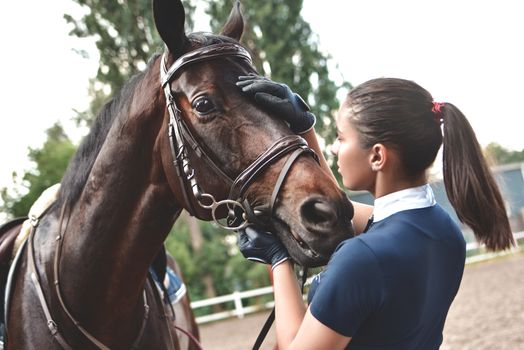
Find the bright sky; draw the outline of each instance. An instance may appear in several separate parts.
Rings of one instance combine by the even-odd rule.
[[[343,77],[355,85],[379,76],[398,77],[414,80],[431,92],[436,100],[450,102],[459,107],[470,120],[482,145],[496,142],[508,148],[520,150],[524,148],[524,139],[521,125],[524,118],[522,103],[524,96],[524,25],[521,2],[512,0],[485,1],[421,0],[304,0],[303,15],[319,38],[322,49],[333,57],[333,64],[338,64]],[[69,29],[62,17],[64,12],[79,11],[71,0],[29,1],[3,1],[0,5],[0,33],[2,52],[0,56],[0,187],[9,186],[12,171],[27,168],[27,147],[40,147],[45,138],[44,131],[59,119],[69,132],[77,135],[70,121],[76,110],[83,111],[88,105],[87,87],[89,78],[95,75],[98,63],[96,56],[90,60],[79,57],[72,48],[93,50],[93,43],[68,37]],[[197,23],[196,30],[208,30],[207,23],[201,24]]]

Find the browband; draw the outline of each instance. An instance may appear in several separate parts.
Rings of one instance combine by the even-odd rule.
[[[214,58],[222,56],[232,56],[242,58],[248,61],[252,66],[252,60],[248,51],[238,44],[230,43],[220,43],[211,45],[196,49],[185,54],[178,58],[171,66],[168,71],[166,64],[166,55],[163,56],[162,61],[162,67],[163,73],[161,80],[162,87],[165,87],[173,78],[178,71],[184,67],[195,62]]]

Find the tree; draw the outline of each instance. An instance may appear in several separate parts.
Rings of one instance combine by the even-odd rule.
[[[99,110],[123,85],[131,76],[144,69],[149,59],[157,52],[163,48],[162,42],[155,28],[152,11],[151,0],[136,0],[132,1],[120,0],[72,0],[78,4],[87,8],[87,13],[80,18],[75,18],[69,14],[64,14],[64,19],[74,27],[69,34],[80,38],[94,37],[96,41],[96,46],[100,55],[100,64],[95,78],[90,81],[90,92],[92,100],[89,110],[81,113],[77,116],[78,121],[91,125]],[[191,17],[194,7],[189,0],[185,0],[184,6],[188,14],[187,27],[192,29],[193,23]],[[82,51],[81,55],[88,56],[88,52]]]
[[[15,217],[19,217],[27,215],[31,206],[44,190],[60,181],[76,148],[68,137],[59,123],[56,123],[46,131],[47,137],[41,149],[35,148],[30,148],[28,157],[36,166],[28,171],[20,177],[15,172],[13,175],[13,181],[16,186],[10,192],[8,188],[1,188],[0,194],[3,201],[2,210]]]
[[[524,162],[524,148],[520,151],[513,150],[509,150],[503,147],[497,143],[489,143],[484,149],[484,153],[487,158],[495,165],[499,165],[520,162]]]

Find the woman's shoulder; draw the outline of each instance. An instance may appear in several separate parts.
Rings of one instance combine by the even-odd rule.
[[[393,231],[400,231],[405,232],[411,230],[421,230],[425,231],[429,229],[438,230],[444,230],[461,231],[457,224],[448,213],[440,205],[436,204],[430,207],[411,209],[398,212],[382,220],[372,224],[370,231],[379,232],[382,234]]]
[[[372,245],[365,239],[365,235],[361,234],[361,235],[348,239],[339,244],[334,253],[329,264],[338,264],[342,266],[346,265],[349,266],[364,266],[377,265],[377,257]]]
[[[385,219],[373,224],[369,231],[362,238],[366,243],[376,251],[385,252],[392,250],[395,251],[402,251],[406,249],[415,249],[421,251],[425,249],[434,249],[436,245],[454,246],[461,250],[465,244],[464,238],[461,229],[448,213],[437,204],[430,207],[408,210],[396,213]]]

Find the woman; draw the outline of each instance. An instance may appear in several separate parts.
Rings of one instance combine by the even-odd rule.
[[[336,120],[338,137],[332,148],[345,187],[351,190],[368,190],[375,198],[373,214],[365,233],[343,242],[337,247],[324,271],[315,277],[309,292],[309,308],[303,304],[291,261],[285,249],[275,237],[252,225],[239,233],[239,247],[246,258],[272,264],[273,273],[278,349],[438,349],[442,341],[442,332],[447,313],[460,285],[465,261],[465,243],[460,229],[449,216],[436,202],[431,188],[427,183],[426,172],[435,160],[439,148],[443,143],[444,182],[448,196],[460,220],[472,228],[478,240],[492,250],[507,249],[514,243],[501,195],[485,161],[473,130],[462,113],[451,103],[435,103],[428,92],[414,82],[400,79],[380,78],[363,83],[352,90],[340,107]],[[239,84],[245,93],[257,100],[262,108],[280,113],[295,131],[306,131],[306,137],[313,141],[312,118],[303,102],[285,86],[259,77],[239,77]],[[356,205],[355,232],[361,232],[368,208]]]

